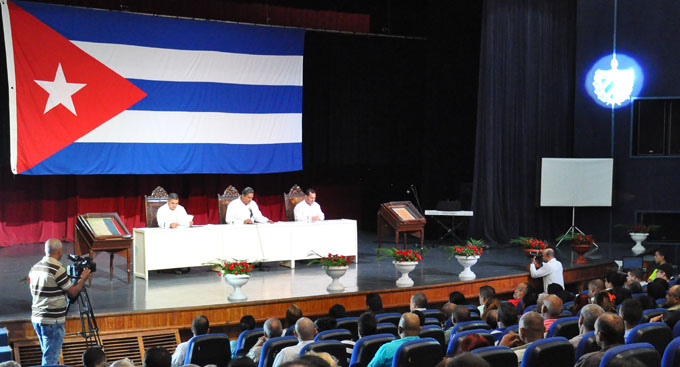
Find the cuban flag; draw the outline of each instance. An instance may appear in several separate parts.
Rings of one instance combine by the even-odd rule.
[[[302,170],[302,83],[304,30],[173,18],[18,1],[2,1],[2,15],[8,70],[9,91],[11,168],[15,174],[105,174],[266,173]]]

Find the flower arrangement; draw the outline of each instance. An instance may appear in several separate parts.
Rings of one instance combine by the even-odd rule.
[[[574,233],[570,232],[558,237],[557,241],[570,241],[574,245],[594,245],[594,240],[593,236],[579,233]]]
[[[616,225],[616,227],[621,227],[625,229],[626,233],[650,233],[659,229],[661,227],[657,225],[633,224],[635,225],[618,224],[620,225]]]
[[[228,274],[239,275],[249,275],[254,268],[254,266],[246,261],[242,260],[227,261],[218,259],[217,261],[203,264],[211,266],[218,271],[218,276],[224,276]]]
[[[458,256],[472,257],[473,256],[481,256],[484,250],[485,245],[483,240],[470,239],[463,245],[459,245],[449,246],[448,248],[451,252],[450,258],[457,255]]]
[[[385,256],[378,256],[378,260],[387,256],[391,256],[395,262],[416,262],[422,260],[422,256],[415,251],[411,250],[399,250],[395,248],[390,249],[380,249],[378,251],[383,250],[389,253]]]
[[[523,245],[524,249],[537,250],[541,250],[550,247],[549,243],[545,241],[530,237],[519,237],[515,239],[513,239],[509,242],[513,243],[517,243]]]
[[[355,262],[355,256],[347,256],[329,253],[327,256],[323,256],[319,259],[312,260],[307,264],[310,265],[316,263],[321,263],[322,266],[330,267],[341,266],[349,266]]]

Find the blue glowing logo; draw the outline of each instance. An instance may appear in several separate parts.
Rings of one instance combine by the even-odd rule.
[[[587,75],[585,86],[588,93],[593,99],[601,105],[610,108],[616,108],[624,106],[631,102],[631,98],[638,95],[642,87],[643,76],[640,66],[631,58],[622,54],[613,54],[602,58],[593,65]]]

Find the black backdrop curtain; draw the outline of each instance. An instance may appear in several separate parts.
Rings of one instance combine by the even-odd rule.
[[[486,0],[484,4],[480,59],[474,182],[473,187],[473,208],[475,215],[471,224],[473,236],[483,237],[493,242],[504,243],[517,236],[539,236],[548,240],[567,228],[569,211],[565,209],[543,208],[538,207],[539,166],[541,157],[570,157],[572,152],[574,69],[575,51],[576,2],[571,0]]]

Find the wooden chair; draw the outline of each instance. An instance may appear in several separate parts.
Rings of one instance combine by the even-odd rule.
[[[158,209],[162,206],[166,204],[168,200],[168,195],[167,191],[160,186],[157,186],[149,196],[145,195],[145,201],[146,227],[158,227],[157,217],[156,219]]]
[[[296,184],[295,184],[286,195],[284,192],[284,197],[285,213],[286,221],[295,221],[294,214],[294,209],[297,204],[304,200],[304,193],[302,189]]]
[[[218,203],[219,223],[222,224],[226,224],[226,213],[228,204],[232,201],[240,197],[239,191],[231,185],[229,185],[225,190],[223,194],[217,194],[218,199]]]

